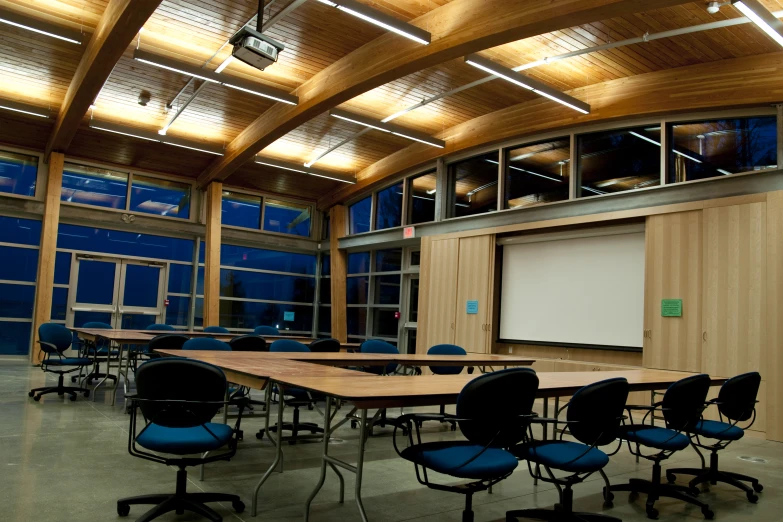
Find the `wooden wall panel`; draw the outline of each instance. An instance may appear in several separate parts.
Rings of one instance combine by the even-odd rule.
[[[345,206],[339,205],[330,209],[330,258],[331,312],[331,336],[341,342],[347,342],[347,291],[346,287],[347,281],[346,277],[347,271],[347,254],[345,250],[339,250],[338,240],[346,234],[346,228],[347,210]]]
[[[480,353],[485,353],[489,350],[490,323],[492,315],[491,286],[491,280],[494,246],[494,234],[459,239],[459,267],[458,271],[455,322],[455,343],[469,352]],[[466,304],[468,300],[478,300],[478,314],[466,314]]]
[[[767,419],[766,430],[768,439],[783,442],[783,415],[779,414],[783,403],[783,191],[768,193],[767,206],[767,333],[766,343],[767,349],[764,369],[762,371],[762,379],[767,382]]]
[[[206,218],[205,251],[204,304],[203,310],[204,314],[203,327],[219,325],[220,311],[220,273],[221,241],[222,183],[216,182],[210,184],[206,189]]]
[[[455,337],[455,304],[457,297],[458,268],[460,239],[447,239],[443,240],[431,240],[429,248],[427,268],[420,273],[420,295],[425,296],[424,302],[420,302],[420,311],[424,312],[423,319],[426,323],[425,334],[416,345],[419,352],[424,353],[433,345],[445,343],[450,344],[454,343]],[[426,260],[423,255],[422,262],[422,269]]]
[[[644,366],[651,368],[692,371],[697,372],[701,370],[702,328],[702,211],[687,212],[650,216],[646,221],[645,310],[645,328],[648,332],[644,339]],[[683,317],[661,317],[661,299],[683,299]]]
[[[715,376],[729,377],[744,372],[761,370],[766,340],[766,267],[767,261],[766,242],[766,203],[753,203],[715,208],[704,209],[704,287],[702,371]]]

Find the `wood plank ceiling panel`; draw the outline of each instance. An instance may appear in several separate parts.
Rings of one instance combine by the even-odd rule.
[[[105,10],[108,0],[50,0],[42,1],[20,0],[0,0],[0,7],[6,8],[28,16],[55,24],[69,27],[73,29],[80,29],[90,32],[95,28]]]
[[[253,163],[247,163],[240,168],[230,180],[230,185],[247,189],[260,191],[314,201],[323,194],[328,193],[345,184],[327,179],[273,168]]]

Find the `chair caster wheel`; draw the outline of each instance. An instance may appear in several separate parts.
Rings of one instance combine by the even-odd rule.
[[[71,382],[74,383],[77,381],[77,377],[73,376],[71,378]]]
[[[37,395],[33,397],[34,401],[36,401],[36,402],[40,401],[41,397],[40,395]]]
[[[657,520],[659,514],[658,510],[652,507],[647,507],[646,509],[646,513],[648,518],[653,520]]]
[[[351,428],[353,429],[357,429],[357,425],[356,421],[351,421]]]
[[[236,440],[238,441],[242,441],[243,439],[243,430],[239,430],[237,433]]]
[[[761,492],[763,491],[763,487],[762,485],[758,483],[754,483],[752,486],[755,492]]]
[[[232,507],[235,511],[237,513],[242,513],[245,509],[245,505],[242,501],[238,500],[232,502]]]
[[[638,499],[639,495],[639,493],[635,491],[634,491],[629,494],[629,501],[633,502],[634,501]]]
[[[710,509],[706,507],[702,509],[702,513],[705,519],[710,520],[714,519],[714,512],[710,510]]]
[[[672,484],[676,482],[676,475],[669,473],[667,473],[666,476],[667,480],[669,484]]]
[[[606,501],[604,501],[603,506],[604,508],[609,509],[614,507],[613,502],[608,500]]]
[[[88,398],[90,395],[89,389],[88,391],[83,392],[83,397]]]
[[[255,434],[257,435],[255,435],[258,440],[263,440],[264,436],[264,434],[263,430],[260,431]]]
[[[749,492],[748,491],[747,496],[748,501],[755,504],[758,500],[758,496],[755,494],[751,492]]]
[[[76,395],[71,395],[70,398],[71,402],[76,401],[77,398]]]
[[[32,391],[31,390],[28,394],[29,397],[33,397],[34,396],[34,392]]]
[[[121,503],[118,502],[117,507],[117,512],[120,517],[128,516],[130,512],[130,506],[129,504]]]

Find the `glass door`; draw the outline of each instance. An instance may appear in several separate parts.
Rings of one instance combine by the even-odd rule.
[[[70,326],[80,327],[89,322],[100,322],[108,324],[114,328],[131,329],[142,329],[151,324],[158,322],[162,315],[164,295],[164,273],[165,265],[127,260],[108,258],[96,258],[85,256],[77,256],[72,268],[71,283],[77,290],[69,296],[70,300],[66,322]]]

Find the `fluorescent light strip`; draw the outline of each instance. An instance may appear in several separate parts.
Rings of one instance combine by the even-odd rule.
[[[350,184],[355,184],[357,181],[346,179],[320,171],[306,170],[292,166],[289,166],[280,162],[270,162],[269,160],[261,159],[257,157],[255,163],[267,166],[273,167],[314,176]]]
[[[40,34],[79,45],[83,44],[81,40],[69,37],[62,34],[58,34],[49,30],[45,30],[26,24],[11,20],[8,15],[3,14],[0,18],[0,23],[4,23],[16,27],[31,31]],[[31,23],[35,23],[31,19]],[[21,17],[17,18],[21,20]]]
[[[90,125],[91,128],[104,131],[122,135],[155,142],[160,142],[160,140],[139,135],[112,129],[95,125]]]
[[[444,146],[439,144],[434,143],[423,139],[417,138],[412,136],[397,132],[391,132],[391,134],[401,137],[405,138],[422,143],[438,148],[444,148]]]
[[[741,12],[768,35],[780,45],[783,46],[783,35],[779,32],[781,29],[781,24],[774,15],[765,8],[765,7],[755,0],[733,0],[732,5]],[[774,26],[773,25],[777,26],[777,30]]]
[[[432,36],[427,32],[417,27],[402,21],[393,18],[368,6],[352,0],[339,0],[335,2],[328,0],[318,0],[322,3],[334,7],[368,22],[409,39],[425,45],[429,44]]]
[[[717,168],[719,169],[715,169],[720,173],[726,175],[731,175],[732,173],[723,169]]]
[[[189,76],[213,83],[221,83],[217,81],[217,80],[203,76],[197,74],[173,67],[161,64],[160,63],[137,57],[135,60],[143,63]]]
[[[184,140],[173,138],[170,140],[166,140],[154,136],[152,132],[147,135],[134,133],[132,129],[124,127],[120,125],[108,123],[91,123],[90,128],[127,136],[144,140],[161,143],[191,150],[222,156],[222,152],[215,150],[211,150],[199,147],[197,143],[190,145]],[[144,131],[139,132],[144,133]]]
[[[284,103],[292,105],[297,105],[298,103],[291,100],[286,99],[276,96],[272,94],[260,91],[242,87],[232,84],[223,81],[222,85],[234,89],[252,94],[259,96],[268,98]]]
[[[376,120],[347,112],[339,109],[334,109],[330,111],[330,115],[337,118],[377,130],[422,143],[439,148],[445,148],[445,142],[436,138],[430,137],[425,134],[410,130],[395,124],[391,124],[380,122]]]
[[[661,145],[660,143],[654,140],[643,135],[633,131],[629,131],[629,134],[660,147]],[[674,153],[697,163],[703,163],[702,161],[689,155],[683,153],[676,150],[673,150]]]
[[[14,107],[8,105],[0,104],[0,109],[8,110],[11,111],[25,114],[39,117],[44,118],[49,118],[48,114],[41,113]]]
[[[215,73],[220,73],[232,62],[234,58],[233,55],[229,55],[215,70]]]
[[[466,63],[479,69],[506,80],[524,88],[532,91],[536,94],[554,101],[583,114],[589,114],[591,109],[589,105],[571,96],[561,92],[537,80],[525,76],[514,70],[495,63],[490,60],[474,54],[464,57]]]
[[[224,154],[222,153],[191,146],[181,144],[168,141],[162,141],[162,143],[179,147],[192,150],[203,152],[210,154],[221,156]]]
[[[383,132],[390,133],[390,131],[384,128],[350,118],[339,114],[335,114],[334,112],[330,112],[330,115],[339,119],[347,121],[368,127],[378,130]]]

